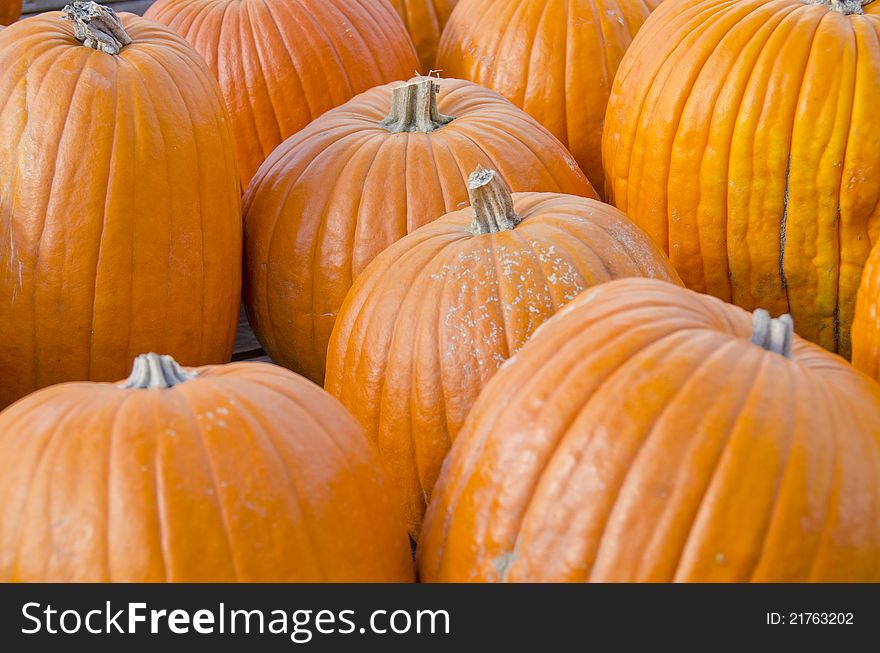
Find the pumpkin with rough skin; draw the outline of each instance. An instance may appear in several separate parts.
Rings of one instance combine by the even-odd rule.
[[[591,186],[564,147],[538,123],[497,94],[461,80],[420,78],[373,89],[322,117],[280,146],[262,166],[245,195],[245,305],[255,334],[273,360],[319,383],[323,381],[328,340],[337,314],[353,281],[374,257],[405,234],[446,213],[468,206],[467,174],[478,165],[497,169],[515,191],[549,191],[595,196]]]
[[[772,321],[767,311],[748,312],[706,295],[650,280],[630,279],[608,283],[583,293],[546,324],[490,382],[480,396],[445,465],[425,521],[417,555],[422,581],[739,581],[880,581],[880,442],[880,387],[840,358],[794,335],[789,316]]]
[[[446,75],[470,80],[499,92],[538,120],[568,147],[590,180],[601,190],[604,183],[601,155],[601,139],[606,106],[616,70],[634,35],[660,0],[460,0],[449,21],[441,39],[436,67]]]
[[[257,169],[277,146],[319,116],[371,87],[411,76],[419,66],[415,49],[400,19],[387,0],[158,0],[145,12],[145,17],[164,23],[185,37],[208,63],[219,80],[232,120],[238,151],[242,188],[246,188]]]
[[[510,194],[496,173],[483,170],[471,176],[472,208],[451,213],[403,238],[378,257],[359,278],[343,305],[329,346],[326,388],[352,412],[378,446],[386,467],[403,495],[411,537],[417,538],[424,511],[443,460],[479,392],[500,367],[543,322],[584,289],[623,276],[650,276],[678,283],[676,274],[658,248],[619,211],[595,200],[553,193]]]
[[[71,380],[115,380],[125,375],[133,357],[144,350],[163,349],[189,365],[227,362],[231,356],[239,314],[242,246],[241,203],[232,133],[219,87],[200,57],[180,37],[163,26],[130,14],[82,17],[103,28],[82,37],[105,51],[97,52],[74,38],[74,24],[55,11],[21,20],[0,33],[0,221],[0,408],[40,387]],[[100,6],[78,2],[67,14]],[[116,28],[119,41],[105,36]]]
[[[458,0],[391,0],[392,4],[403,19],[419,55],[422,73],[427,74],[435,67],[439,40],[445,26]]]
[[[373,450],[350,415],[320,388],[280,367],[261,363],[242,363],[183,370],[170,357],[151,354],[137,358],[131,377],[121,384],[68,383],[41,390],[0,413],[0,570],[0,581],[42,582],[308,582],[413,581],[412,557],[404,523]]]
[[[21,14],[22,4],[22,0],[0,0],[0,30],[4,25],[8,25],[18,20]]]
[[[760,306],[775,313],[790,312],[800,335],[848,358],[851,350],[850,333],[861,272],[880,230],[880,139],[872,110],[880,101],[880,1],[858,7],[858,1],[808,4],[797,0],[674,0],[663,3],[640,31],[621,65],[608,107],[603,148],[607,197],[645,229],[668,253],[687,286],[752,310]]]

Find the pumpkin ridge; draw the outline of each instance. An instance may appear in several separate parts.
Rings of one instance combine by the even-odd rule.
[[[165,479],[163,471],[161,451],[164,447],[164,438],[157,438],[153,447],[151,460],[152,466],[152,482],[153,498],[155,502],[155,513],[154,518],[156,523],[157,547],[162,566],[162,575],[165,583],[171,582],[173,557],[166,538],[169,527],[164,497]],[[159,401],[154,401],[151,419],[156,420],[158,416],[162,414],[162,408]]]
[[[254,54],[251,61],[258,73],[259,78],[267,79],[266,70],[263,58],[263,49],[257,45],[261,40],[257,35],[255,23],[260,22],[260,31],[264,39],[269,38],[268,33],[270,26],[274,28],[275,33],[280,35],[277,25],[274,21],[261,21],[262,16],[255,11],[251,15],[251,4],[247,2],[241,2],[240,35],[242,45],[241,54],[250,53]],[[270,154],[274,148],[270,145],[272,141],[282,142],[285,140],[281,127],[283,122],[276,106],[276,100],[267,83],[265,90],[265,97],[269,108],[270,106],[276,128],[269,146],[265,145],[261,137],[260,142],[264,158]],[[293,77],[300,83],[299,70],[294,66],[295,73]],[[292,64],[292,56],[285,44],[284,50]],[[308,105],[308,96],[303,92],[300,82],[301,97],[305,99]],[[252,115],[256,118],[253,105],[250,109]],[[245,70],[252,68],[248,66]]]
[[[261,24],[261,31],[271,25],[280,40],[285,45],[286,54],[292,68],[295,72],[295,77],[299,90],[300,95],[305,101],[310,120],[311,122],[317,117],[316,112],[312,105],[311,99],[305,91],[302,79],[302,62],[294,56],[294,49],[290,47],[291,44],[275,21],[269,20],[265,20],[265,25]],[[290,19],[302,24],[299,14],[295,14],[292,7],[285,3],[275,8],[276,11],[280,11],[286,14]],[[297,4],[301,11],[306,11],[299,1]],[[284,143],[287,139],[282,138],[280,143]],[[273,147],[267,155],[271,153],[274,149]]]

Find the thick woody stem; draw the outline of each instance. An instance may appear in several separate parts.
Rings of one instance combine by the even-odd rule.
[[[476,171],[469,176],[468,187],[473,214],[473,219],[471,231],[474,235],[485,234],[514,229],[522,220],[515,211],[511,191],[498,173],[493,170],[489,170],[478,167]]]
[[[439,90],[439,85],[432,77],[423,77],[415,81],[396,87],[392,93],[392,105],[390,114],[379,124],[391,133],[416,132],[430,133],[452,122],[454,117],[441,114],[437,105],[436,94]]]
[[[766,350],[780,355],[786,358],[791,358],[794,329],[793,319],[787,313],[774,320],[765,309],[756,309],[753,314],[753,326],[752,343],[762,347]]]
[[[862,7],[874,1],[872,0],[802,0],[805,4],[818,5],[820,4],[828,6],[830,10],[846,15],[860,15],[864,13]]]
[[[196,378],[198,372],[191,372],[184,370],[170,355],[160,355],[153,353],[139,355],[135,360],[130,377],[125,381],[119,384],[122,389],[149,389],[154,388],[167,389]]]
[[[65,6],[61,13],[62,19],[73,21],[74,37],[87,47],[113,55],[119,54],[122,48],[132,42],[116,13],[111,8],[92,1],[85,1],[77,0],[71,4]]]

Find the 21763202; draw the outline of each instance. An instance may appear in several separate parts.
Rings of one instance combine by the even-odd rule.
[[[787,613],[773,612],[766,612],[766,623],[769,625],[854,625],[854,614],[851,612],[791,612]]]

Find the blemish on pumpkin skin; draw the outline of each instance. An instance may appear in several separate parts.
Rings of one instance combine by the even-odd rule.
[[[514,551],[510,551],[499,556],[492,560],[492,565],[496,572],[498,573],[500,580],[506,580],[507,572],[516,560],[517,555]]]

